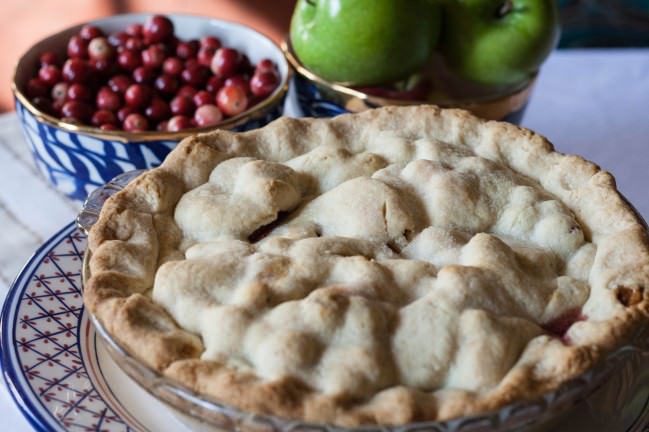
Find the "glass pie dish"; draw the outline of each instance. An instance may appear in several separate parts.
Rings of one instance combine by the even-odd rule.
[[[551,429],[556,432],[581,430],[596,431],[645,431],[649,421],[649,329],[644,328],[629,345],[621,347],[607,356],[593,368],[536,399],[516,402],[493,412],[441,421],[428,421],[395,426],[374,425],[350,429],[328,424],[313,423],[267,415],[261,415],[243,411],[196,393],[151,369],[133,355],[108,333],[99,320],[91,314],[91,320],[112,358],[123,371],[148,392],[165,403],[187,424],[195,430],[285,431],[385,431],[404,432],[425,431],[446,432],[529,431],[546,431]],[[85,232],[95,223],[104,202],[144,171],[140,170],[123,174],[91,193],[78,216],[77,225]],[[89,253],[86,252],[83,269],[83,281],[89,278]]]

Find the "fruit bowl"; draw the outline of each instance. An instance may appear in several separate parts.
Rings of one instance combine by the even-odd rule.
[[[501,120],[519,124],[522,118],[534,85],[536,74],[526,81],[515,85],[491,88],[484,88],[461,80],[451,74],[438,56],[434,56],[419,77],[420,84],[411,89],[399,92],[379,87],[369,88],[356,88],[340,83],[325,80],[306,68],[298,59],[287,40],[282,43],[282,49],[290,64],[296,72],[293,78],[299,107],[305,116],[318,117],[329,117],[348,112],[358,112],[368,109],[390,105],[417,105],[431,103],[446,108],[465,108],[480,117],[491,120]]]
[[[126,171],[156,167],[181,139],[190,135],[218,128],[240,131],[258,128],[282,115],[291,70],[280,48],[268,38],[255,30],[240,24],[206,17],[174,14],[168,16],[173,23],[176,37],[182,40],[197,39],[204,36],[215,36],[225,45],[245,53],[254,65],[262,59],[270,59],[277,67],[279,82],[273,92],[255,105],[212,126],[190,128],[172,132],[107,130],[79,124],[53,116],[36,106],[28,97],[27,84],[38,69],[41,53],[51,51],[63,57],[69,39],[80,31],[82,24],[63,30],[40,41],[30,48],[19,60],[15,69],[12,87],[15,99],[15,107],[38,169],[56,189],[76,200],[84,200],[89,192],[120,174]],[[96,20],[89,23],[107,34],[123,30],[130,25],[144,22],[151,14],[124,14]]]

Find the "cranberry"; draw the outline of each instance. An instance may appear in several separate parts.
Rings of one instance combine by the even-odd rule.
[[[108,41],[112,46],[116,48],[124,46],[129,37],[129,35],[124,32],[117,32],[112,34],[108,36]]]
[[[125,103],[129,106],[136,108],[143,108],[147,106],[151,100],[153,95],[153,89],[143,84],[134,84],[129,86],[124,95]]]
[[[88,62],[78,58],[73,58],[66,61],[63,67],[63,78],[67,81],[71,83],[87,83],[92,75],[93,69]]]
[[[205,47],[205,46],[200,48],[197,54],[196,58],[199,64],[209,67],[211,66],[211,62],[216,50],[211,47]]]
[[[149,106],[145,110],[145,115],[153,122],[157,123],[163,120],[168,119],[171,115],[171,111],[168,104],[164,100],[160,98],[154,98]]]
[[[42,97],[47,96],[49,92],[48,89],[48,85],[46,84],[38,78],[31,78],[27,83],[26,89],[26,93],[29,98]]]
[[[51,94],[51,98],[55,101],[63,101],[66,99],[69,87],[68,83],[64,82],[59,82],[52,87]]]
[[[103,36],[103,32],[97,27],[90,24],[85,24],[81,29],[79,33],[79,36],[84,39],[88,41],[89,41],[95,38]]]
[[[58,66],[52,65],[45,65],[40,68],[38,73],[38,77],[45,85],[51,86],[61,81],[62,79],[62,75],[61,71]]]
[[[143,35],[147,43],[161,42],[170,39],[174,33],[174,27],[172,22],[167,17],[160,15],[155,15],[148,18],[144,24],[143,29]]]
[[[188,67],[182,71],[181,76],[184,82],[196,87],[201,87],[205,85],[210,75],[210,71],[208,67],[200,64],[195,64]]]
[[[129,37],[126,41],[124,45],[124,49],[130,50],[141,51],[144,47],[145,45],[142,39],[138,37]]]
[[[55,111],[56,115],[61,115],[61,111],[62,107],[66,101],[65,99],[60,99],[58,100],[53,100],[52,103],[53,108]]]
[[[108,82],[108,86],[112,89],[111,90],[117,93],[123,94],[130,85],[134,83],[130,76],[124,75],[116,75],[111,78]]]
[[[127,116],[124,120],[122,125],[124,130],[131,132],[137,132],[146,131],[149,126],[147,119],[142,114],[136,113],[132,113]]]
[[[119,121],[119,122],[123,123],[126,117],[131,114],[133,113],[137,113],[138,112],[135,108],[128,106],[127,106],[120,108],[117,112],[117,117]]]
[[[118,127],[116,125],[112,124],[103,124],[98,127],[102,130],[109,131],[119,130],[118,129]]]
[[[103,60],[91,60],[90,62],[93,69],[103,78],[107,78],[113,75],[118,72],[118,65],[111,59],[107,59]]]
[[[45,51],[47,52],[42,53],[39,58],[41,66],[46,65],[53,65],[58,66],[60,65],[58,55],[53,52],[49,51]]]
[[[273,72],[277,74],[277,68],[275,64],[272,60],[265,58],[258,62],[255,68],[255,73],[264,72]]]
[[[154,68],[147,66],[140,66],[133,71],[133,78],[135,82],[140,83],[150,83],[154,81],[156,77],[156,73]]]
[[[128,25],[125,30],[126,34],[132,37],[142,37],[143,33],[143,25],[138,23],[134,23],[129,25]]]
[[[67,48],[67,54],[69,58],[87,58],[88,54],[88,41],[82,38],[81,36],[76,35],[71,37],[68,43]]]
[[[57,115],[57,111],[54,107],[52,102],[49,98],[45,97],[34,97],[31,101],[34,106],[40,111],[52,115]]]
[[[92,100],[93,94],[90,88],[83,84],[75,83],[68,86],[67,95],[68,100],[73,100],[85,102],[89,102]]]
[[[163,72],[170,75],[180,75],[184,67],[183,61],[176,57],[170,57],[163,61]]]
[[[241,54],[236,50],[229,48],[219,48],[215,53],[211,63],[211,69],[214,74],[223,77],[228,77],[234,74],[238,70],[241,60]]]
[[[95,99],[96,105],[99,109],[106,110],[115,111],[119,110],[122,106],[122,100],[119,93],[115,92],[108,87],[102,87],[98,92]]]
[[[120,66],[125,69],[132,71],[141,65],[141,56],[138,51],[125,49],[118,54],[117,61]]]
[[[174,76],[163,74],[156,79],[154,84],[156,89],[163,95],[169,96],[174,94],[178,88],[178,80]]]
[[[188,59],[196,57],[198,50],[200,46],[198,41],[193,40],[191,41],[183,42],[179,42],[176,47],[176,56],[182,59]]]
[[[92,110],[91,106],[85,103],[80,101],[76,101],[72,100],[64,103],[61,109],[62,115],[76,120],[82,123],[86,123],[92,115]]]
[[[205,86],[206,90],[212,93],[215,93],[222,87],[223,83],[223,79],[217,76],[213,75],[208,79],[208,80]]]
[[[197,92],[197,89],[189,85],[184,85],[177,91],[177,96],[182,96],[190,98],[190,99],[194,97],[194,96]]]
[[[220,48],[221,48],[221,42],[218,38],[211,36],[206,36],[200,39],[200,46],[203,47],[211,48],[215,51]]]
[[[184,115],[188,116],[192,115],[196,107],[192,99],[188,97],[184,96],[175,96],[171,101],[169,105],[171,110],[172,114],[177,115]]]
[[[200,91],[199,91],[194,95],[192,99],[197,108],[198,107],[208,104],[213,104],[214,102],[214,98],[213,94],[207,91],[203,90],[202,90]]]
[[[270,95],[274,91],[277,86],[279,82],[278,76],[273,72],[259,72],[254,74],[250,81],[250,90],[253,95],[262,97]]]
[[[167,123],[167,131],[172,132],[177,132],[181,130],[191,128],[192,126],[191,122],[189,118],[183,115],[178,115],[169,119]]]
[[[100,60],[105,60],[109,59],[113,56],[114,50],[105,37],[98,37],[91,40],[88,45],[88,54],[91,59]]]
[[[239,86],[223,86],[218,92],[216,98],[217,105],[221,112],[227,116],[234,116],[239,114],[245,110],[248,102],[246,92]]]
[[[158,123],[156,127],[156,130],[161,132],[165,132],[169,129],[167,129],[168,121],[165,120]]]
[[[142,63],[146,66],[156,68],[161,67],[165,59],[165,50],[163,46],[159,44],[155,45],[150,46],[142,52]]]
[[[244,91],[248,92],[249,82],[249,81],[245,76],[241,75],[235,75],[228,78],[223,82],[223,86],[237,86],[241,87]]]
[[[221,112],[215,105],[211,104],[208,104],[201,106],[195,111],[194,116],[194,120],[199,127],[203,127],[210,126],[217,124],[222,121],[223,117]]]
[[[104,124],[108,124],[115,125],[117,124],[117,118],[115,114],[111,111],[105,110],[98,110],[92,115],[91,122],[94,126],[100,126]]]

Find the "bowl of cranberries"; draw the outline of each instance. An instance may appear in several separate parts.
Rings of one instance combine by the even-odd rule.
[[[18,61],[12,85],[17,113],[39,169],[55,187],[72,198],[83,200],[90,191],[126,171],[156,167],[180,140],[190,135],[218,128],[241,131],[260,127],[282,115],[290,72],[288,64],[280,48],[266,36],[244,25],[205,17],[182,15],[127,14],[114,16],[69,28],[42,40],[29,49]]]

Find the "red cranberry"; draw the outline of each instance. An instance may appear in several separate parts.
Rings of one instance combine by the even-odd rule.
[[[49,92],[48,89],[48,85],[46,84],[38,78],[31,78],[28,82],[26,88],[26,93],[29,98],[42,97],[47,96]]]
[[[174,33],[174,27],[172,22],[167,17],[160,15],[155,15],[148,18],[144,24],[143,29],[143,35],[147,43],[161,42],[170,39]]]
[[[168,121],[165,120],[158,123],[156,127],[156,130],[162,132],[166,132],[167,130]]]
[[[105,37],[98,37],[91,40],[90,41],[87,48],[89,57],[96,60],[104,60],[109,59],[113,56],[114,50]]]
[[[131,114],[139,112],[134,108],[129,106],[124,106],[117,111],[117,117],[119,121],[119,122],[123,123],[126,117]]]
[[[95,38],[103,36],[103,32],[97,27],[90,24],[85,24],[81,29],[79,33],[79,36],[84,39],[88,41],[89,41]]]
[[[80,101],[76,101],[72,100],[64,103],[61,109],[61,112],[64,117],[72,118],[82,123],[87,123],[92,115],[92,110],[91,106],[85,103]]]
[[[101,76],[105,78],[109,77],[113,75],[118,72],[118,65],[111,59],[105,59],[103,60],[91,60],[90,62],[94,70]]]
[[[112,89],[111,90],[117,93],[123,94],[130,85],[133,84],[133,80],[127,75],[120,74],[112,77],[108,82],[108,86]]]
[[[194,41],[179,42],[176,47],[176,56],[182,59],[188,59],[196,57],[199,47],[198,41],[192,40]]]
[[[181,96],[191,98],[189,99],[193,98],[196,93],[197,93],[197,89],[189,85],[184,85],[177,91],[177,96]]]
[[[45,51],[47,52],[42,53],[39,58],[41,66],[46,65],[53,65],[58,66],[60,65],[58,55],[53,52],[49,51]]]
[[[129,37],[126,41],[124,45],[124,49],[130,50],[141,51],[144,47],[144,43],[142,39],[138,37]]]
[[[198,63],[205,66],[209,67],[211,66],[211,62],[216,50],[210,47],[201,47],[198,52],[196,58]]]
[[[254,74],[250,81],[250,90],[253,95],[263,97],[270,95],[274,91],[277,86],[279,82],[278,76],[273,72],[261,72]]]
[[[159,98],[154,98],[149,106],[145,110],[145,115],[153,122],[157,123],[163,120],[167,119],[171,116],[171,112],[169,106],[163,99]]]
[[[177,115],[182,115],[191,116],[193,113],[196,107],[192,99],[188,97],[184,96],[175,96],[171,101],[169,105],[171,110],[172,114]]]
[[[93,94],[90,88],[83,84],[75,83],[68,86],[67,92],[67,100],[73,100],[85,102],[89,102],[92,100]]]
[[[206,84],[208,79],[210,75],[210,71],[208,67],[200,64],[196,64],[188,67],[182,71],[181,76],[184,82],[196,87],[202,87]]]
[[[205,89],[210,92],[215,94],[223,85],[223,79],[217,76],[213,75],[208,79],[208,80],[205,86]]]
[[[61,114],[62,107],[66,101],[65,99],[61,99],[59,100],[53,100],[52,102],[52,106],[54,110],[55,115],[60,116]]]
[[[116,48],[124,46],[129,37],[129,35],[124,32],[117,32],[112,34],[108,36],[108,41],[112,46]]]
[[[156,68],[161,67],[165,59],[165,51],[162,45],[157,44],[150,46],[142,52],[142,63],[146,66]]]
[[[118,129],[118,127],[116,125],[112,124],[103,124],[98,127],[102,130],[109,131],[119,130]]]
[[[214,51],[220,48],[221,48],[221,42],[218,38],[211,36],[206,36],[200,39],[200,46],[210,48],[214,50]]]
[[[88,54],[88,41],[82,38],[81,36],[76,35],[71,37],[68,43],[67,48],[67,54],[69,58],[87,58]]]
[[[119,110],[122,106],[122,100],[119,93],[115,92],[108,87],[102,87],[98,92],[96,98],[96,105],[99,109],[106,110],[115,111]]]
[[[218,92],[216,98],[217,105],[221,112],[227,116],[234,116],[239,114],[245,110],[248,102],[246,92],[239,86],[223,86]]]
[[[169,119],[167,123],[167,131],[172,132],[176,132],[193,127],[189,118],[183,115],[178,115]]]
[[[171,75],[180,75],[184,68],[184,64],[179,58],[175,57],[170,57],[163,61],[163,73]]]
[[[40,68],[38,73],[38,77],[45,85],[51,86],[61,81],[62,79],[62,75],[61,71],[58,66],[52,65],[45,65]]]
[[[125,69],[132,71],[141,65],[141,54],[137,51],[125,49],[118,54],[117,61],[120,66]]]
[[[127,116],[124,120],[122,125],[124,130],[131,132],[139,132],[146,131],[149,126],[147,119],[142,114],[136,113],[132,113]]]
[[[248,93],[249,85],[249,80],[245,76],[241,75],[235,75],[228,78],[223,82],[223,86],[237,86],[241,88],[244,92]]]
[[[199,107],[208,104],[213,104],[214,102],[214,98],[213,94],[207,91],[203,90],[201,90],[196,93],[192,99],[196,107]]]
[[[34,97],[31,101],[34,106],[40,111],[47,114],[52,115],[57,115],[57,109],[53,105],[52,101],[46,97]]]
[[[277,68],[275,64],[271,59],[265,58],[258,62],[255,68],[255,73],[262,72],[272,72],[277,73]]]
[[[231,76],[238,70],[241,60],[241,54],[236,50],[229,48],[219,48],[215,53],[211,63],[211,69],[214,74],[225,78]]]
[[[128,25],[125,30],[126,34],[132,37],[142,37],[143,33],[143,25],[138,23],[134,23],[129,25]]]
[[[125,103],[129,106],[136,108],[143,108],[147,106],[151,100],[153,95],[153,90],[149,87],[145,85],[141,84],[134,84],[129,86],[124,95]]]
[[[64,101],[67,97],[68,90],[69,88],[69,84],[65,82],[59,82],[52,87],[51,94],[51,98],[55,101]]]
[[[93,73],[93,69],[88,62],[78,58],[73,58],[67,60],[64,65],[63,70],[63,78],[67,81],[71,83],[84,83],[88,82]]]
[[[184,61],[184,68],[183,70],[187,69],[192,68],[199,64],[198,60],[195,58],[191,58]]]
[[[156,73],[154,68],[147,66],[140,66],[133,71],[133,78],[135,82],[140,83],[150,83],[154,81],[156,77]]]
[[[194,120],[199,127],[203,127],[215,125],[222,121],[223,117],[221,112],[215,105],[211,104],[201,105],[195,112],[194,115]]]
[[[173,76],[164,74],[157,77],[154,83],[155,87],[160,93],[164,95],[169,96],[174,94],[178,88],[178,80]]]
[[[104,124],[108,124],[115,125],[117,124],[117,118],[115,114],[111,111],[105,110],[97,110],[93,115],[91,119],[91,123],[95,126],[100,126]]]

